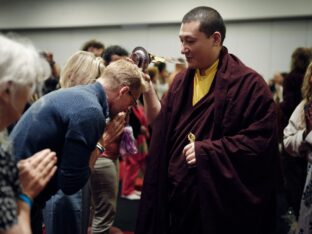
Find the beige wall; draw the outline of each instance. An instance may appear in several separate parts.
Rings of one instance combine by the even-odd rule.
[[[118,44],[130,51],[137,46],[143,46],[152,53],[157,55],[172,56],[176,57],[180,56],[180,43],[178,37],[178,33],[180,25],[180,20],[185,13],[194,6],[201,5],[208,1],[193,0],[188,2],[175,0],[170,1],[132,0],[91,0],[87,1],[59,0],[42,0],[38,1],[24,0],[18,1],[14,0],[6,1],[0,0],[0,31],[14,31],[31,39],[40,50],[49,50],[54,52],[56,61],[63,65],[69,56],[79,49],[84,42],[92,38],[102,41],[106,45]],[[276,71],[289,71],[291,51],[300,46],[312,47],[312,0],[301,0],[297,1],[279,0],[262,1],[248,0],[211,0],[211,6],[217,9],[225,18],[227,26],[227,35],[224,43],[228,48],[230,52],[235,54],[247,65],[253,68],[269,80]],[[173,70],[173,65],[169,64],[169,70]]]
[[[194,6],[208,5],[219,10],[225,20],[240,20],[261,19],[287,17],[293,17],[312,16],[312,1],[310,0],[221,0],[193,0],[189,1],[171,0],[84,0],[0,0],[1,5],[0,10],[0,29],[33,28],[51,28],[93,26],[97,26],[141,24],[178,23],[186,12]]]

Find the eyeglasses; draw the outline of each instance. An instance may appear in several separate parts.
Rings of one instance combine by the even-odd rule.
[[[133,101],[133,106],[137,106],[137,100],[133,95],[131,91],[129,90],[128,94],[130,95]]]

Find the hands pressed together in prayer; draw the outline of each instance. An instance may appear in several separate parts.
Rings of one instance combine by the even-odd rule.
[[[119,141],[125,125],[126,123],[126,114],[125,112],[121,112],[110,121],[107,124],[103,134],[101,138],[98,142],[105,148],[105,151],[104,156],[113,160],[117,159],[117,158],[119,154]],[[95,149],[92,154],[90,158],[89,165],[90,168],[93,168],[95,162],[100,155],[100,154],[96,153],[98,149]]]
[[[104,147],[108,144],[114,142],[119,139],[123,131],[123,129],[126,123],[126,113],[124,112],[120,112],[108,123],[105,129],[104,133],[102,137],[102,142],[101,142]]]

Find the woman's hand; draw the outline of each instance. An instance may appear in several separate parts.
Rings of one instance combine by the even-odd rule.
[[[19,170],[19,178],[22,187],[23,193],[32,198],[36,197],[43,189],[50,180],[56,171],[57,167],[56,165],[57,159],[55,152],[51,152],[48,148],[35,154],[31,157],[18,162],[17,166]]]

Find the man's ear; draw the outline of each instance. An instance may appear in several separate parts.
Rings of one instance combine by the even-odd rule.
[[[124,86],[119,90],[119,94],[122,95],[127,94],[129,91],[129,86]]]
[[[215,32],[214,32],[212,36],[214,40],[214,45],[219,46],[217,45],[221,45],[221,33],[217,31]]]

